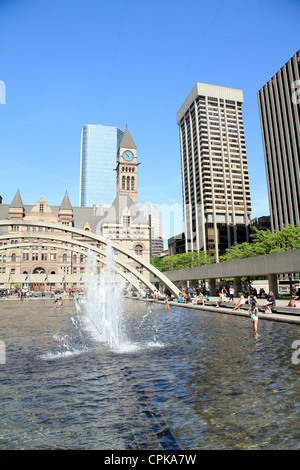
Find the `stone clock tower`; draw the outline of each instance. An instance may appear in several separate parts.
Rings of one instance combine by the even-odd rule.
[[[117,155],[117,165],[116,169],[117,175],[117,195],[129,195],[135,204],[138,202],[137,172],[139,163],[137,162],[136,149],[137,148],[126,125],[126,128],[121,141],[120,144]]]

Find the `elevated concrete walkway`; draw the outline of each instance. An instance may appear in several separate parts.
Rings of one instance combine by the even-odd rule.
[[[199,266],[183,269],[164,272],[164,275],[174,283],[180,285],[188,281],[207,280],[210,285],[210,295],[216,295],[216,279],[229,278],[233,278],[234,289],[236,293],[242,290],[241,285],[241,278],[251,276],[267,276],[269,283],[269,290],[273,291],[276,298],[278,298],[277,275],[281,274],[296,273],[300,273],[300,249],[258,256],[238,260]],[[152,279],[152,282],[159,282],[159,279]]]

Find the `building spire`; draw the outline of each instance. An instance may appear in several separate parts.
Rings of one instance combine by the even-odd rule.
[[[72,209],[72,207],[68,194],[67,189],[66,192],[60,207],[60,209]]]
[[[23,204],[19,189],[19,187],[10,206],[12,208],[23,208]]]
[[[126,123],[126,128],[123,135],[122,139],[120,143],[119,148],[131,149],[135,149],[137,148],[135,143],[127,127],[127,125]]]
[[[25,214],[25,210],[22,199],[20,194],[19,187],[14,198],[9,208],[9,219],[22,218],[23,218]]]

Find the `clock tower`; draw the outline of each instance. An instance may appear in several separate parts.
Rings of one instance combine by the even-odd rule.
[[[116,169],[117,175],[117,195],[129,195],[132,199],[134,203],[138,202],[137,172],[139,163],[137,161],[136,148],[137,148],[126,125],[126,128],[121,141],[120,144],[117,155],[117,165]]]

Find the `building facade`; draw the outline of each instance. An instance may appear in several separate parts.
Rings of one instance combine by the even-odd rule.
[[[80,248],[73,250],[73,242],[84,242],[106,251],[105,245],[94,240],[64,231],[35,226],[35,221],[58,224],[66,228],[75,227],[100,236],[115,241],[145,261],[150,261],[150,226],[144,212],[136,202],[138,198],[137,183],[137,174],[138,164],[135,150],[131,147],[134,143],[127,128],[122,143],[118,150],[118,164],[116,169],[116,159],[114,168],[117,172],[117,180],[122,182],[123,175],[134,177],[134,182],[130,181],[129,186],[125,185],[125,189],[121,185],[114,197],[113,203],[107,209],[103,205],[88,207],[72,207],[67,191],[60,206],[49,206],[43,197],[33,206],[24,205],[19,189],[11,204],[0,204],[0,220],[12,221],[11,225],[0,228],[0,288],[9,289],[14,283],[31,290],[60,290],[79,289],[83,286],[84,278],[87,268],[86,263],[87,251]],[[143,272],[143,265],[117,251],[115,255],[116,262],[122,261],[142,274],[149,279],[149,272]],[[130,270],[117,263],[122,273],[131,276]],[[24,226],[18,223],[18,219],[30,222],[31,226]],[[54,242],[48,239],[54,233],[59,239]],[[99,258],[97,265],[99,269],[103,269],[103,264]],[[128,160],[129,151],[136,156]],[[116,180],[116,173],[112,170],[113,175]],[[38,274],[39,281],[34,280]],[[6,238],[8,233],[12,237]],[[38,233],[39,237],[34,236]]]
[[[160,256],[164,250],[163,232],[163,228],[162,217],[158,207],[154,204],[148,201],[140,206],[142,211],[143,211],[148,222],[150,226],[150,260],[155,256]]]
[[[117,193],[113,203],[104,213],[101,223],[101,232],[104,237],[122,244],[126,248],[133,251],[137,255],[142,257],[150,262],[150,227],[145,212],[138,203],[138,168],[140,164],[138,161],[136,145],[126,125],[117,153],[117,160],[115,168],[117,185]],[[128,262],[142,274],[149,278],[149,273],[143,271],[143,267],[127,259],[127,257],[118,252],[118,257],[124,261]]]
[[[182,106],[177,114],[180,136],[181,163],[186,251],[203,249],[208,252],[219,261],[219,256],[235,242],[240,243],[248,240],[251,209],[250,192],[244,130],[242,112],[243,94],[240,90],[205,84],[197,83]]]
[[[80,186],[79,203],[80,207],[92,207],[93,204],[100,205],[111,205],[116,195],[116,180],[114,171],[116,164],[117,152],[123,135],[123,131],[116,127],[89,124],[82,127],[81,138],[80,175]]]
[[[282,229],[284,225],[290,224],[295,225],[300,223],[300,98],[299,94],[300,84],[300,50],[257,92],[262,135],[267,181],[271,221],[271,229],[277,231]]]
[[[58,290],[80,289],[83,285],[87,269],[86,262],[88,253],[80,248],[72,250],[72,241],[84,242],[106,251],[106,246],[101,243],[66,232],[35,226],[35,221],[46,222],[83,229],[87,233],[93,233],[116,241],[145,260],[149,262],[149,226],[143,214],[128,196],[117,196],[112,206],[104,211],[103,206],[90,208],[72,207],[67,192],[60,206],[49,206],[43,197],[33,205],[24,205],[19,190],[11,204],[0,204],[0,220],[12,220],[12,225],[1,228],[0,239],[0,289],[6,289],[15,284],[30,290]],[[121,259],[144,275],[142,265],[116,252],[116,260]],[[17,220],[22,220],[32,223],[29,227],[19,225]],[[61,240],[49,242],[51,235],[58,236]],[[101,270],[104,264],[98,259],[97,265]],[[37,283],[34,279],[36,274],[40,275]],[[128,270],[120,268],[125,274]],[[8,233],[12,237],[6,238]]]

